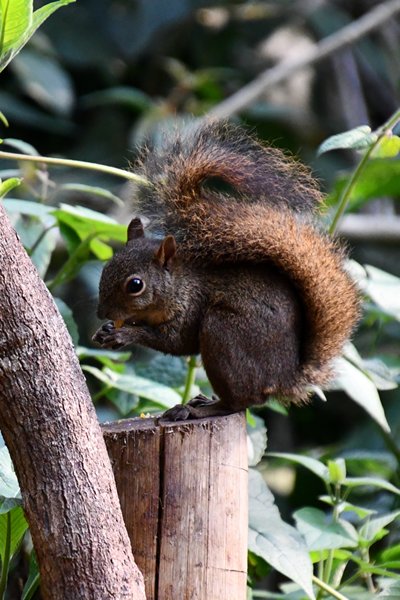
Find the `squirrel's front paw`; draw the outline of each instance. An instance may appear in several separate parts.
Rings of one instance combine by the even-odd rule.
[[[92,340],[101,346],[105,348],[118,349],[133,343],[131,330],[123,327],[116,329],[113,322],[109,321],[101,326],[92,337]]]

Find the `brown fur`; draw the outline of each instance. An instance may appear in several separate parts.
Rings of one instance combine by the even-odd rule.
[[[306,310],[307,331],[303,341],[303,358],[294,395],[301,400],[305,398],[305,389],[309,384],[324,385],[331,376],[331,360],[340,353],[345,342],[350,336],[359,316],[359,297],[354,283],[343,267],[344,253],[336,241],[321,233],[313,225],[309,217],[318,208],[322,198],[315,180],[304,166],[286,156],[278,149],[265,147],[238,129],[226,123],[210,122],[182,137],[177,137],[164,152],[143,161],[142,172],[156,185],[145,197],[137,195],[136,212],[143,214],[158,213],[157,224],[161,220],[166,232],[174,234],[183,246],[183,253],[202,264],[206,261],[219,264],[243,261],[251,263],[267,262],[275,265],[286,274],[295,285]],[[211,177],[218,177],[230,183],[236,195],[211,194],[202,190],[202,183]]]
[[[105,267],[100,284],[99,316],[126,320],[127,326],[117,330],[106,324],[94,337],[105,347],[118,347],[134,342],[175,354],[201,353],[206,371],[220,400],[217,404],[204,406],[202,400],[193,402],[189,408],[172,409],[167,416],[177,419],[230,412],[261,402],[270,394],[297,402],[306,401],[312,385],[324,385],[331,376],[332,359],[339,355],[359,316],[359,300],[356,288],[343,266],[344,255],[337,243],[318,231],[311,221],[322,197],[308,170],[275,149],[265,148],[242,132],[225,124],[210,123],[175,138],[162,151],[147,153],[142,162],[142,172],[154,185],[135,191],[136,212],[150,217],[150,227],[161,231],[167,236],[161,243],[145,238],[139,220],[132,221],[127,246]],[[137,298],[125,294],[124,280],[135,273],[146,281],[146,291]]]

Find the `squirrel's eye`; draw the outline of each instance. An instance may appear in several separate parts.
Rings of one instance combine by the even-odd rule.
[[[145,283],[140,277],[136,276],[131,276],[126,280],[125,285],[126,292],[131,295],[137,296],[139,295],[144,291],[145,287]]]

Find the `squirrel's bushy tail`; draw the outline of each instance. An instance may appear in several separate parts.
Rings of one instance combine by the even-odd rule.
[[[210,195],[216,194],[222,182],[222,194],[228,184],[228,194],[233,199],[260,202],[267,202],[272,205],[285,206],[297,212],[309,212],[314,210],[323,199],[317,183],[306,167],[276,148],[265,147],[242,130],[227,123],[210,121],[202,124],[193,123],[185,129],[183,133],[174,133],[163,138],[164,144],[160,144],[156,151],[148,150],[142,158],[141,173],[155,186],[144,189],[145,196],[142,200],[140,208],[143,215],[150,213],[150,217],[157,216],[166,226],[173,229],[177,203],[181,201],[183,211],[188,201],[197,198],[208,190]],[[171,212],[164,200],[166,197],[175,199]]]
[[[310,384],[324,386],[332,376],[332,360],[340,354],[344,344],[350,336],[360,314],[359,294],[356,286],[343,266],[344,254],[338,245],[327,236],[320,233],[310,224],[300,222],[291,211],[281,211],[265,206],[240,206],[233,222],[225,205],[222,210],[193,226],[193,222],[189,217],[187,235],[183,241],[185,252],[199,260],[210,260],[210,254],[214,262],[231,262],[237,260],[259,262],[267,260],[287,275],[298,291],[304,310],[303,336],[301,351],[300,371],[296,380],[296,386],[286,390],[286,394],[292,396],[299,401],[305,400]]]
[[[170,149],[169,154],[154,156],[143,171],[155,185],[153,191],[142,197],[142,204],[137,207],[140,214],[163,212],[162,219],[166,232],[174,234],[181,245],[184,256],[202,263],[220,264],[230,262],[270,263],[287,275],[296,288],[304,310],[304,321],[300,366],[295,386],[280,392],[300,401],[307,399],[309,385],[325,385],[331,376],[331,362],[341,351],[344,344],[351,334],[359,314],[359,296],[355,285],[343,267],[344,255],[337,243],[314,227],[310,219],[301,215],[302,208],[309,212],[319,198],[315,183],[308,172],[282,157],[281,153],[261,146],[241,133],[239,137],[230,130],[211,125],[198,131],[188,146],[184,140],[175,143],[175,151]],[[240,196],[210,190],[201,184],[209,177],[217,177],[239,190]]]

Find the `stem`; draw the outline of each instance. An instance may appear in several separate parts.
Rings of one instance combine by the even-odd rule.
[[[314,574],[312,577],[313,582],[321,589],[325,591],[331,595],[333,597],[339,600],[348,600],[348,598],[317,577]]]
[[[11,514],[9,510],[6,514],[7,523],[6,521],[6,536],[4,552],[4,560],[2,566],[1,576],[0,583],[0,600],[4,600],[5,596],[8,574],[10,560],[11,540]]]
[[[58,271],[53,279],[45,282],[50,292],[53,294],[56,287],[61,284],[66,282],[69,276],[71,278],[75,274],[75,270],[83,261],[84,252],[89,251],[90,241],[96,236],[101,234],[101,232],[94,233],[90,234],[83,240],[81,242]]]
[[[182,397],[182,404],[186,404],[191,398],[191,392],[193,385],[195,381],[197,364],[196,360],[196,356],[191,356],[189,359],[184,391]]]
[[[92,395],[92,399],[94,403],[98,400],[102,398],[104,396],[112,389],[113,389],[111,385],[107,385],[104,387],[96,393]]]
[[[329,228],[329,232],[332,236],[337,228],[339,222],[349,202],[351,194],[355,186],[371,155],[381,138],[379,137],[368,149],[347,183],[347,184],[339,200],[339,205],[330,227]]]
[[[368,572],[363,572],[362,575],[366,582],[369,592],[373,593],[377,592],[373,581],[372,574]],[[370,564],[370,560],[369,551],[368,549],[362,549],[361,552],[361,556],[363,560],[369,564]]]
[[[377,130],[377,138],[367,150],[360,162],[347,183],[347,184],[341,195],[338,208],[329,229],[331,235],[335,233],[339,222],[348,205],[350,198],[352,192],[372,154],[384,136],[395,127],[400,120],[400,108],[392,115],[384,125]]]
[[[318,567],[318,578],[322,580],[324,579],[324,571],[325,563],[324,561],[322,551],[321,554],[321,559],[319,560]],[[321,600],[323,595],[323,590],[319,589],[317,594],[316,596],[316,600]]]
[[[226,119],[238,113],[252,104],[269,89],[308,66],[314,65],[356,42],[361,38],[392,18],[400,11],[400,4],[398,0],[393,0],[380,3],[370,11],[358,19],[323,39],[308,50],[292,57],[264,71],[238,91],[215,106],[208,113],[209,117]]]
[[[334,490],[331,496],[334,502],[333,511],[333,519],[334,523],[337,523],[340,515],[339,510],[339,505],[341,501],[341,487],[339,483],[335,483]],[[334,558],[334,550],[330,548],[326,561],[324,571],[324,575],[323,580],[328,584],[330,584],[332,575],[333,562]],[[321,597],[320,592],[317,597],[317,598]]]
[[[328,585],[330,582],[332,571],[334,554],[334,550],[330,549],[328,553],[328,555],[325,566],[324,580]]]
[[[41,156],[36,156],[0,151],[0,158],[39,163],[83,169],[97,171],[116,176],[144,185],[150,185],[147,179],[129,171],[107,165],[103,165],[98,163],[61,158]]]
[[[57,225],[53,224],[44,229],[43,230],[36,240],[32,246],[28,251],[29,256],[33,256],[32,255],[44,238],[47,233]]]

